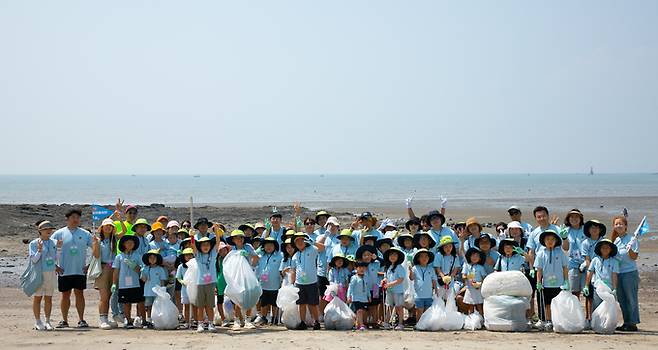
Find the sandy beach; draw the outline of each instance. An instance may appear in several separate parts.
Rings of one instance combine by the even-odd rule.
[[[64,222],[63,213],[71,206],[67,205],[0,205],[0,306],[0,316],[7,324],[0,332],[0,340],[7,349],[28,348],[70,349],[73,341],[75,349],[110,349],[215,348],[222,346],[267,349],[293,348],[298,349],[359,349],[370,348],[393,349],[415,349],[436,347],[438,343],[459,339],[460,345],[474,349],[489,349],[503,346],[509,349],[568,349],[586,347],[617,349],[654,349],[658,341],[658,241],[647,239],[643,241],[639,263],[641,271],[640,310],[642,321],[639,333],[631,334],[598,335],[590,332],[574,335],[532,332],[524,333],[500,333],[484,331],[470,332],[415,332],[410,329],[400,332],[385,331],[349,332],[324,331],[288,331],[280,327],[266,327],[259,330],[234,332],[224,329],[215,334],[198,335],[190,331],[172,331],[126,330],[102,331],[97,328],[98,311],[97,307],[98,295],[92,288],[85,291],[87,301],[86,318],[92,327],[88,330],[67,329],[47,333],[32,331],[31,300],[17,288],[18,277],[24,268],[27,248],[23,241],[33,239],[35,232],[30,225],[40,218],[47,218],[59,226]],[[254,222],[269,214],[270,206],[237,206],[203,206],[195,209],[195,217],[204,216],[231,226],[247,221]],[[448,211],[446,216],[454,221],[459,221],[476,214],[484,223],[507,221],[505,210],[498,205],[476,207],[466,203],[455,203]],[[407,210],[395,206],[335,205],[331,209],[345,225],[351,221],[353,214],[368,208],[382,218],[386,217],[404,219]],[[140,216],[152,221],[159,215],[168,215],[173,218],[186,218],[190,210],[180,207],[156,205],[140,207]],[[611,215],[605,207],[599,210],[587,211],[585,216],[598,217],[607,222]],[[59,295],[54,296],[53,318],[56,322],[60,319]],[[86,210],[82,225],[91,227],[89,206],[79,206]],[[293,211],[290,205],[277,208],[287,216]],[[417,210],[418,215],[427,210],[421,202]],[[530,220],[531,210],[529,206],[524,211],[525,217]],[[559,209],[552,213],[561,217],[564,213]],[[313,213],[312,209],[304,208],[304,215]],[[563,203],[562,207],[570,207],[572,203]],[[71,316],[71,321],[77,321],[77,316]]]

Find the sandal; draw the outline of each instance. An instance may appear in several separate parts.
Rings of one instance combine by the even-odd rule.
[[[77,327],[80,328],[89,328],[89,326],[86,321],[82,320],[80,320]]]
[[[60,321],[56,327],[56,328],[60,329],[65,328],[69,328],[69,326],[68,322],[67,322],[63,320],[61,321]]]

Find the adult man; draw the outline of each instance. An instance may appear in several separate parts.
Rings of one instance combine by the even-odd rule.
[[[61,254],[56,269],[58,276],[58,290],[62,293],[61,304],[61,311],[63,320],[59,322],[57,328],[68,328],[68,314],[70,306],[70,301],[71,291],[74,290],[76,309],[79,317],[78,328],[88,328],[88,324],[84,319],[85,301],[83,292],[86,287],[86,254],[87,248],[92,246],[93,240],[91,234],[87,231],[79,227],[82,213],[80,209],[71,209],[66,214],[66,227],[61,228],[53,234],[52,239],[57,241],[59,246],[61,246]]]
[[[516,206],[512,206],[508,208],[508,213],[510,217],[511,221],[516,221],[520,223],[523,229],[524,233],[524,237],[527,237],[533,229],[531,225],[529,223],[525,222],[522,221],[522,213],[520,209]]]

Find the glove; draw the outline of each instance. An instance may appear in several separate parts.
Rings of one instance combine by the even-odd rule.
[[[452,279],[451,276],[446,275],[442,277],[443,282],[447,285],[450,284]]]
[[[617,293],[616,289],[613,289],[612,292],[613,296],[614,294],[615,299],[617,299]]]
[[[585,261],[579,266],[579,270],[581,273],[585,272],[587,265],[586,267],[586,263]]]
[[[568,238],[568,228],[566,227],[562,227],[559,232],[560,236],[563,240]]]
[[[185,281],[184,283],[183,279],[177,279],[177,280],[181,285],[185,285]]]
[[[268,232],[271,228],[271,223],[268,217],[266,220],[265,218],[265,223],[266,229]]]
[[[515,247],[514,246],[513,251],[522,256],[525,256],[526,254],[524,250],[522,249],[524,248],[519,247]]]
[[[565,290],[568,291],[570,290],[570,286],[568,281],[564,281],[563,285],[561,286],[561,290]]]
[[[590,292],[589,287],[587,286],[585,286],[582,291],[584,296],[589,296]]]
[[[440,196],[441,202],[441,208],[444,209],[448,206],[447,205],[448,199],[442,195]]]
[[[136,266],[135,262],[134,262],[131,260],[126,258],[125,260],[124,258],[124,262],[130,269],[134,269]]]
[[[412,207],[413,197],[414,196],[407,198],[405,201],[406,208],[409,209]]]
[[[536,285],[536,289],[539,291],[543,290],[544,288],[542,283],[541,282],[537,282]]]
[[[531,278],[535,278],[535,277],[536,270],[535,269],[531,269],[529,273],[529,274]]]
[[[111,287],[111,293],[114,293],[115,292],[117,288],[116,284],[112,284]]]
[[[632,249],[636,244],[638,241],[636,236],[633,236],[629,242],[626,246],[626,250],[627,252],[632,250]],[[636,252],[635,249],[634,251]]]
[[[240,255],[246,258],[246,256],[247,258],[249,254],[248,253],[246,250],[242,250],[240,253]]]

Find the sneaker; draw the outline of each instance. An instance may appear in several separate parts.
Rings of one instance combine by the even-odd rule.
[[[116,328],[118,327],[118,323],[113,320],[110,320],[107,318],[104,320],[109,324],[111,328]]]
[[[637,332],[638,330],[637,326],[635,325],[629,325],[625,324],[621,326],[616,328],[617,331],[630,332]]]
[[[197,331],[195,332],[199,333],[203,333],[205,330],[205,329],[202,323],[199,323],[197,327]]]
[[[152,322],[149,321],[145,321],[143,325],[143,328],[148,329],[155,329],[155,328]]]
[[[399,325],[395,326],[394,330],[404,330],[404,326],[401,324],[397,324]]]
[[[142,328],[143,323],[141,317],[140,318],[139,316],[134,319],[133,324],[134,327],[140,329],[138,328]]]
[[[114,315],[113,318],[113,320],[118,327],[118,324],[124,324],[125,322],[125,318],[123,316],[119,315]]]
[[[551,321],[547,321],[544,327],[544,330],[549,332],[553,331],[553,325]]]
[[[101,318],[99,321],[99,328],[103,330],[108,330],[112,329],[112,327],[105,318]]]
[[[133,324],[134,323],[127,319],[126,320],[123,325],[124,325],[125,330],[126,329],[132,329],[134,328]]]
[[[63,320],[61,321],[60,321],[56,327],[56,328],[60,329],[65,328],[69,328],[69,326],[68,322],[67,322]]]
[[[366,327],[365,326],[361,326],[357,329],[360,331],[365,331],[366,329]]]
[[[234,325],[233,323],[232,329],[233,331],[237,331],[241,330],[241,324],[239,320],[235,320]]]
[[[221,324],[221,327],[229,327],[230,323],[228,320],[223,320]]]
[[[247,329],[255,329],[256,327],[252,322],[248,321],[246,321],[244,325],[244,328]]]
[[[261,316],[259,316],[255,319],[254,324],[258,325],[262,325],[264,322],[264,318]],[[266,323],[266,320],[265,321]]]
[[[294,329],[297,330],[306,330],[308,328],[304,321],[303,321]]]
[[[89,328],[89,326],[85,320],[80,320],[78,323],[78,328]]]
[[[188,323],[184,323],[179,327],[182,329],[190,329],[190,325]]]
[[[208,332],[214,333],[215,331],[216,333],[216,329],[214,324],[212,323],[211,322],[208,326]]]
[[[46,329],[45,326],[40,319],[38,320],[36,320],[34,325],[34,329],[38,331],[44,331]]]
[[[54,328],[49,320],[46,320],[45,325],[44,323],[45,328],[47,331],[51,331],[55,329]]]
[[[385,321],[382,325],[382,328],[385,330],[390,330],[392,328],[390,324],[386,322]]]
[[[313,326],[313,330],[320,330],[321,328],[320,322],[319,321],[315,321],[314,325]]]
[[[538,329],[539,331],[543,331],[544,329],[544,323],[540,320],[539,320],[534,324],[534,328]]]

